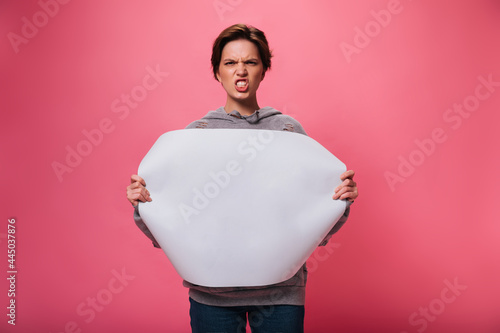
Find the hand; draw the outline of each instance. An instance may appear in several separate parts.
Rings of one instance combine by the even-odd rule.
[[[355,172],[352,170],[348,170],[341,175],[339,179],[343,180],[342,184],[335,188],[335,193],[332,199],[346,199],[352,202],[358,197],[358,190],[356,184],[353,179]]]
[[[149,191],[145,188],[146,184],[144,180],[140,176],[136,175],[131,175],[131,184],[127,188],[127,198],[135,208],[137,206],[139,201],[144,202],[148,202],[152,201]]]

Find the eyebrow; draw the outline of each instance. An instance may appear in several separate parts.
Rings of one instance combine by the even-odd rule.
[[[249,59],[245,60],[247,61],[258,61],[258,59],[256,58],[251,58]],[[235,60],[231,58],[227,58],[222,61],[226,61],[230,60],[233,61]]]

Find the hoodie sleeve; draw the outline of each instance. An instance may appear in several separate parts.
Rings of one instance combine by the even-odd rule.
[[[139,228],[152,242],[154,247],[158,248],[162,248],[160,246],[142,219],[139,213],[139,205],[137,205],[134,210],[134,220],[136,224]]]

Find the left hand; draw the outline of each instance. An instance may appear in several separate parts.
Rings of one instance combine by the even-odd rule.
[[[356,182],[354,182],[353,178],[356,173],[352,170],[348,170],[341,175],[340,178],[343,182],[334,190],[335,192],[333,199],[346,199],[352,202],[358,197],[358,190]]]

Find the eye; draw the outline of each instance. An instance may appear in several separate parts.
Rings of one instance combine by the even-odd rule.
[[[250,64],[255,65],[258,63],[255,61],[248,61],[247,63]]]
[[[234,64],[234,61],[229,61],[225,62],[225,66],[226,65]]]

